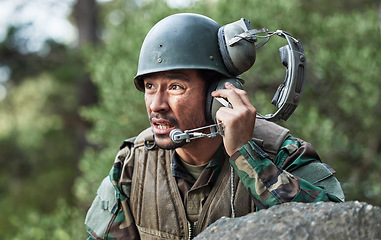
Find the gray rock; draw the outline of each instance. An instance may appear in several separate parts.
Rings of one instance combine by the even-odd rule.
[[[223,217],[211,225],[204,231],[198,235],[195,239],[219,240],[224,239],[228,240],[239,239],[267,239],[298,240],[331,239],[338,240],[357,239],[355,240],[381,239],[381,208],[366,203],[355,201],[350,202],[340,203],[323,202],[319,203],[287,203],[241,217],[237,218],[229,218]]]

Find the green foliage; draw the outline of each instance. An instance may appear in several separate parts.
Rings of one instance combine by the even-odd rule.
[[[328,118],[333,122],[333,126],[331,139],[332,143],[331,149],[323,149],[323,153],[329,159],[335,159],[337,166],[342,171],[337,174],[344,180],[344,186],[349,199],[359,199],[380,205],[381,199],[379,194],[381,190],[378,183],[381,179],[379,164],[381,159],[380,130],[379,120],[381,116],[379,105],[381,101],[380,94],[381,88],[380,75],[381,57],[375,50],[381,48],[381,40],[379,19],[375,10],[368,10],[360,13],[338,14],[328,17],[315,15],[311,19],[315,25],[319,26],[320,33],[312,31],[309,41],[311,59],[315,71],[310,74],[311,84],[310,92],[311,100],[307,104],[316,106],[322,116]],[[321,143],[325,138],[317,138]],[[319,97],[319,103],[313,100]],[[322,20],[327,24],[321,25]]]
[[[8,82],[3,83],[7,89],[7,97],[0,102],[0,163],[2,167],[0,171],[0,189],[2,196],[0,207],[0,238],[9,239],[14,236],[16,232],[21,236],[27,227],[35,228],[29,216],[41,215],[41,222],[45,224],[39,227],[41,232],[53,218],[48,221],[43,220],[56,211],[60,204],[57,200],[62,199],[70,206],[74,203],[74,197],[71,191],[74,180],[78,173],[76,166],[79,158],[76,138],[77,134],[75,126],[78,121],[77,109],[78,101],[75,89],[77,80],[82,78],[84,74],[79,59],[79,54],[62,45],[51,41],[46,41],[51,51],[42,56],[35,53],[21,54],[15,47],[14,37],[11,30],[4,42],[0,44],[0,64],[9,67],[11,74]],[[31,239],[32,234],[18,238],[21,239]]]
[[[16,212],[19,214],[9,213],[8,218],[10,226],[6,229],[1,230],[6,233],[7,239],[16,240],[32,239],[39,240],[53,239],[60,240],[65,240],[69,239],[76,240],[85,239],[87,235],[81,226],[83,226],[84,218],[84,211],[73,207],[61,199],[57,202],[57,206],[56,210],[49,214],[43,214],[36,210],[32,210],[24,211],[27,209],[21,209]]]
[[[21,83],[8,92],[7,98],[0,102],[0,135],[1,167],[0,171],[1,181],[0,190],[3,194],[0,206],[0,236],[11,234],[10,229],[15,229],[19,230],[16,225],[11,226],[12,222],[8,221],[10,215],[14,218],[22,218],[18,221],[26,223],[23,215],[33,208],[34,214],[47,213],[54,210],[57,205],[56,201],[60,198],[65,199],[70,203],[73,197],[69,190],[72,186],[76,172],[74,168],[73,150],[75,147],[72,142],[70,133],[63,131],[64,124],[60,115],[49,107],[50,97],[63,90],[63,86],[56,83],[49,74],[41,74],[38,79],[30,78]]]
[[[64,159],[71,156],[72,151],[70,142],[66,142],[68,136],[62,131],[63,127],[63,121],[57,113],[47,108],[50,96],[61,89],[49,75],[41,75],[37,80],[33,79],[28,79],[10,92],[8,97],[0,103],[0,113],[2,117],[0,120],[0,145],[2,152],[2,157],[1,161],[3,168],[0,170],[3,177],[7,176],[9,183],[8,187],[11,194],[14,193],[16,201],[34,206],[41,206],[41,209],[54,208],[50,203],[51,199],[39,199],[42,190],[53,191],[57,197],[65,195],[55,185],[69,186],[72,180],[68,180],[68,176],[74,177],[74,174],[66,174],[71,171],[70,161]],[[27,201],[17,196],[23,194],[27,194],[32,201]],[[58,143],[63,144],[60,148],[61,153],[57,151],[47,151],[58,147]],[[40,189],[35,189],[28,184],[37,185],[41,185]],[[62,160],[60,164],[61,168],[56,168],[57,161]],[[48,179],[52,185],[43,183]],[[24,181],[29,178],[36,180],[34,181]],[[22,189],[23,193],[18,190]]]

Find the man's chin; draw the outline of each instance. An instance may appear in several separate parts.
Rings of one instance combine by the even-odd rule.
[[[162,149],[167,150],[173,150],[180,147],[184,146],[184,145],[188,142],[184,141],[180,143],[176,143],[171,140],[168,135],[155,135],[155,141],[157,146]]]

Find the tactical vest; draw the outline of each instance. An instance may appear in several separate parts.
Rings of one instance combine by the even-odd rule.
[[[236,217],[243,216],[256,210],[250,195],[236,174],[233,174],[233,188],[231,184],[230,164],[226,158],[218,178],[211,191],[203,207],[195,226],[191,226],[187,219],[186,214],[176,181],[172,174],[171,161],[173,152],[164,150],[157,148],[149,149],[153,142],[153,135],[151,129],[147,129],[140,134],[136,139],[134,143],[134,150],[132,156],[135,160],[131,190],[130,207],[135,220],[141,239],[188,239],[204,230],[208,226],[217,220],[222,217],[232,217],[231,199],[233,198],[233,204]],[[289,134],[288,130],[273,123],[261,119],[257,119],[253,138],[256,143],[265,151],[269,154],[270,158],[274,158],[280,147]]]

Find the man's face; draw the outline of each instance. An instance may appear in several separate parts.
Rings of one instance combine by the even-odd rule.
[[[150,75],[144,79],[145,93],[145,98],[146,106],[155,138],[156,144],[160,147],[166,149],[173,149],[184,145],[184,143],[176,144],[170,140],[169,133],[174,129],[188,130],[208,125],[204,115],[205,104],[205,83],[196,70],[175,70],[171,71],[159,72]]]

